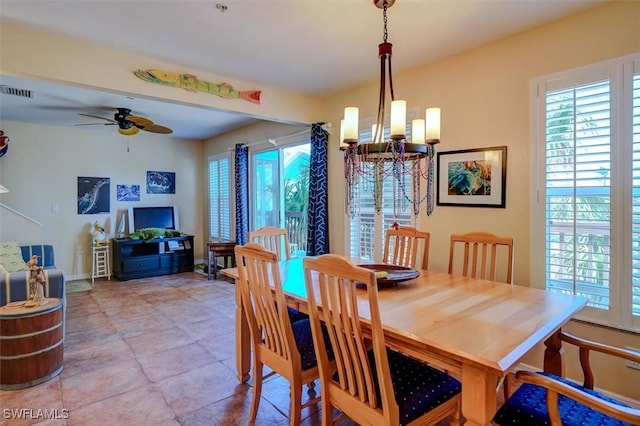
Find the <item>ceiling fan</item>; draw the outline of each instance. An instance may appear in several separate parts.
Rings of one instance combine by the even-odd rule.
[[[167,127],[155,124],[154,122],[147,118],[139,116],[131,115],[131,109],[118,107],[113,119],[90,114],[80,113],[78,115],[95,118],[108,121],[104,123],[96,123],[76,124],[76,126],[97,125],[118,125],[118,132],[123,135],[135,135],[141,130],[154,133],[165,134],[169,134],[173,133],[173,130]]]

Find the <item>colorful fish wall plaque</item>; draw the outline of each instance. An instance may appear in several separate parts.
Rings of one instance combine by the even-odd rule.
[[[257,90],[249,91],[239,91],[234,89],[231,85],[226,83],[218,84],[198,79],[195,75],[174,73],[161,70],[149,69],[151,70],[138,70],[133,72],[137,77],[145,81],[171,87],[181,88],[193,92],[203,92],[216,95],[226,99],[241,99],[256,104],[260,104],[260,99],[261,91]]]

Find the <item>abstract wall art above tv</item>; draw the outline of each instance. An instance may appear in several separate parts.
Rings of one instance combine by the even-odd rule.
[[[175,194],[175,172],[147,171],[146,184],[147,190],[145,191],[149,194]]]

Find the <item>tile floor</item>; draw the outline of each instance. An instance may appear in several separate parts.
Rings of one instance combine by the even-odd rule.
[[[56,378],[34,387],[13,391],[0,391],[0,424],[13,425],[207,425],[246,425],[251,397],[251,386],[237,382],[235,370],[234,311],[234,285],[222,279],[208,281],[206,277],[196,272],[120,282],[116,280],[97,280],[92,290],[68,294],[63,372]],[[256,425],[288,425],[289,401],[288,381],[275,376],[264,383]],[[320,424],[320,406],[312,406],[302,412],[302,426]],[[63,409],[68,410],[68,419],[37,419],[38,409],[57,410],[62,418]],[[7,419],[5,409],[33,409],[29,419]]]

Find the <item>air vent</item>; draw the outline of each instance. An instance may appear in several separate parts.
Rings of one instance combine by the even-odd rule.
[[[3,94],[16,96],[28,98],[33,98],[33,93],[31,90],[23,89],[16,88],[4,85],[0,85],[1,91],[2,95]]]

